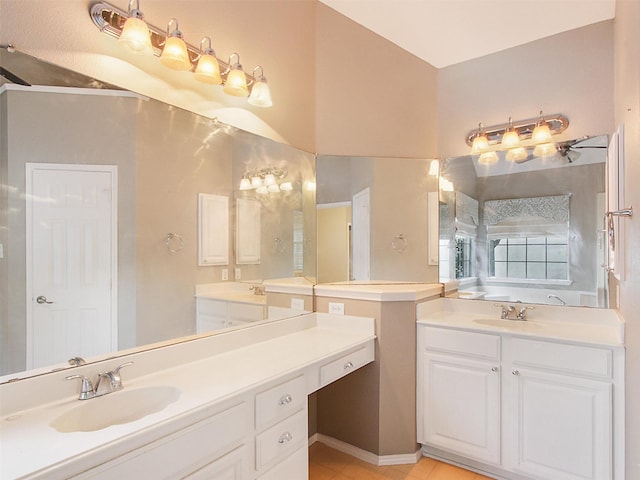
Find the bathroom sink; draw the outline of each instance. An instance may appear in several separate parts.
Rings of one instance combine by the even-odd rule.
[[[175,387],[167,386],[156,386],[128,390],[124,390],[88,400],[81,401],[79,405],[54,419],[51,426],[61,433],[80,432],[88,432],[100,430],[110,426],[128,423],[142,418],[150,414],[161,411],[180,397],[181,391]]]
[[[489,326],[508,329],[513,329],[524,330],[535,329],[540,328],[541,325],[527,321],[514,320],[502,319],[489,319],[485,318],[483,319],[474,319],[473,322],[484,326]]]

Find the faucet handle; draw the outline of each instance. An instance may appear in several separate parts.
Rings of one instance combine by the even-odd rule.
[[[117,367],[112,371],[107,374],[110,378],[112,389],[112,391],[117,391],[123,389],[122,381],[119,373],[121,369],[128,366],[133,365],[134,362],[127,362],[122,364]]]
[[[535,307],[533,306],[526,306],[524,307],[523,307],[518,310],[517,318],[520,320],[526,320],[527,318],[526,311],[535,309]]]
[[[508,307],[503,304],[495,303],[494,302],[494,306],[502,308],[501,309],[501,319],[507,319],[509,311],[513,308],[512,306]]]
[[[131,361],[120,365],[113,370],[113,373],[117,375],[122,368],[128,366],[135,364],[133,363],[135,362]]]
[[[73,375],[67,376],[65,378],[66,380],[81,379],[81,390],[78,399],[80,400],[84,400],[92,398],[95,396],[95,392],[92,381],[84,375],[77,374]]]

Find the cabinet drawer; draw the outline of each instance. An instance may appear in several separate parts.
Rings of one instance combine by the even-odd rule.
[[[256,429],[260,430],[275,421],[283,419],[297,411],[303,408],[307,400],[305,377],[301,375],[293,379],[273,387],[256,395]]]
[[[149,478],[173,480],[193,472],[241,445],[251,428],[250,421],[251,414],[248,404],[244,402],[231,407],[204,420],[133,451],[73,478],[77,480],[82,479],[96,479],[111,480],[115,478]]]
[[[280,459],[283,459],[302,445],[306,445],[307,439],[307,421],[306,408],[297,413],[256,436],[256,469],[260,469]]]
[[[307,479],[309,478],[308,467],[308,450],[305,444],[295,452],[290,455],[284,460],[263,475],[262,474],[257,480],[282,480]]]
[[[373,360],[373,353],[366,347],[362,347],[362,348],[343,356],[325,365],[320,368],[320,386],[322,387],[340,378],[365,365]]]
[[[441,328],[420,326],[421,330],[420,334],[420,338],[423,348],[440,352],[461,354],[491,360],[498,360],[500,356],[500,336],[496,335]]]
[[[227,302],[225,301],[212,299],[198,298],[196,300],[196,307],[197,313],[201,314],[200,313],[209,315],[218,316],[226,318],[227,314]]]
[[[248,458],[248,447],[243,446],[187,476],[182,480],[241,480],[247,476],[243,473],[248,470],[247,465],[249,465]]]
[[[589,375],[607,379],[612,378],[613,360],[612,351],[607,349],[579,345],[563,344],[517,338],[507,339],[505,346],[510,354],[510,358],[514,364],[538,367],[582,375]]]

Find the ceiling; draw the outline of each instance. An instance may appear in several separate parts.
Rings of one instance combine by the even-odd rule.
[[[490,54],[559,33],[613,18],[615,13],[615,0],[319,0],[326,5],[436,67],[441,68]]]

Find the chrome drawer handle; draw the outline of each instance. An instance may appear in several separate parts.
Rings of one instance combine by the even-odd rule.
[[[517,370],[513,370],[512,373],[512,374],[516,376],[520,375],[520,374],[519,370],[515,369]]]
[[[293,401],[292,396],[288,394],[285,394],[279,401],[279,405],[282,406],[289,404]]]
[[[293,438],[292,434],[289,432],[285,432],[287,433],[282,434],[278,440],[278,443],[281,444],[285,444],[291,441]]]
[[[498,371],[498,367],[495,366],[491,368],[492,373],[493,372],[497,372]]]
[[[348,370],[352,368],[353,368],[354,364],[350,361],[348,362],[344,365],[344,370]]]

